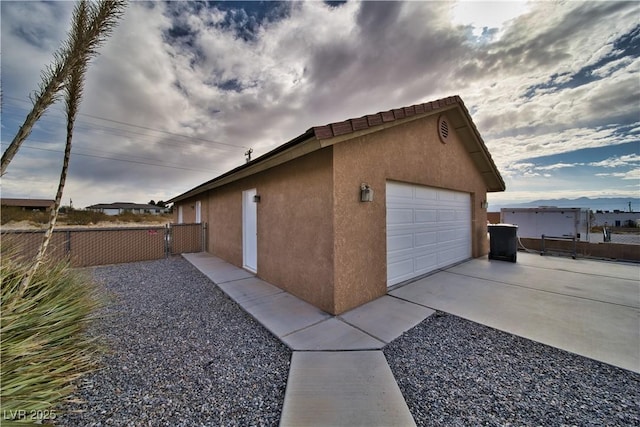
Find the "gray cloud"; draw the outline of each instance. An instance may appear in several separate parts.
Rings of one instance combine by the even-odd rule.
[[[117,194],[134,196],[154,192],[147,198],[166,199],[242,163],[246,147],[253,147],[257,156],[303,132],[311,126],[455,94],[462,96],[498,165],[515,178],[535,171],[508,167],[531,158],[632,141],[636,136],[616,129],[638,122],[638,57],[617,57],[615,41],[635,29],[640,8],[636,3],[606,2],[531,3],[529,12],[517,17],[500,30],[488,27],[483,37],[472,36],[471,27],[451,23],[451,2],[350,2],[335,8],[320,2],[251,5],[255,10],[237,11],[234,2],[215,8],[199,3],[131,3],[119,27],[89,69],[86,92],[81,112],[147,128],[134,128],[118,123],[87,119],[86,127],[78,129],[76,150],[88,154],[170,166],[164,167],[79,156],[73,159],[69,191],[83,191],[87,204],[121,198]],[[71,7],[69,3],[2,3],[3,93],[24,99],[65,32]],[[10,166],[15,175],[28,171],[29,161]],[[49,177],[55,180],[57,154],[51,156]],[[9,178],[2,187],[20,190]],[[149,130],[157,129],[193,138],[187,138]],[[14,125],[3,117],[3,131]],[[209,174],[184,169],[208,170]]]

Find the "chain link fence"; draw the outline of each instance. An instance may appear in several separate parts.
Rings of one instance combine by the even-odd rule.
[[[624,233],[613,233],[609,236],[611,237],[609,241],[611,243],[627,244],[636,245],[640,245],[640,234]]]
[[[171,224],[169,237],[167,240],[168,246],[167,251],[171,254],[176,254],[206,251],[205,240],[206,224],[195,223],[197,224]]]
[[[170,224],[166,226],[134,227],[104,228],[70,228],[54,230],[47,252],[47,257],[53,260],[68,259],[73,267],[82,267],[159,259],[181,253],[205,251],[206,224]],[[45,230],[1,230],[2,245],[12,247],[18,255],[27,258],[35,258],[45,235]]]
[[[603,227],[593,227],[589,236],[589,241],[592,243],[614,243],[621,244],[640,245],[640,228]]]

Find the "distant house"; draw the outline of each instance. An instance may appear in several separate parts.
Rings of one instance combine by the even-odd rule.
[[[640,223],[640,212],[631,212],[618,210],[608,211],[597,210],[594,214],[594,219],[593,226],[599,226],[622,227],[638,227]]]
[[[17,207],[23,210],[28,211],[45,211],[49,209],[54,205],[55,201],[51,199],[30,199],[8,198],[0,198],[0,205],[3,207]]]
[[[105,204],[97,204],[86,207],[87,210],[98,212],[101,212],[107,215],[117,215],[125,213],[140,214],[152,214],[157,215],[167,212],[166,208],[147,204],[140,204],[125,202],[115,202],[117,203]]]
[[[490,154],[461,99],[456,96],[311,128],[297,137],[265,154],[171,199],[178,222],[207,222],[207,251],[262,278],[332,314],[339,314],[386,294],[388,287],[413,279],[461,261],[488,254],[486,192],[504,191],[505,185]]]

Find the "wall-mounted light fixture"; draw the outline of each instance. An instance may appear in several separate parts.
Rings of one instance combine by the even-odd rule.
[[[487,204],[489,203],[485,200],[480,203],[480,207],[483,209],[487,209],[489,204]]]
[[[259,195],[254,195],[253,197],[253,201],[256,203],[260,203],[261,199],[261,196]]]
[[[360,187],[360,201],[363,202],[372,202],[373,200],[373,191],[369,185],[365,183],[362,183]]]

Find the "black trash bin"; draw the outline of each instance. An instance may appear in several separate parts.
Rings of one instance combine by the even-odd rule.
[[[493,259],[510,261],[515,263],[517,258],[517,225],[507,224],[491,224],[488,226],[490,241],[490,246],[489,259]]]

